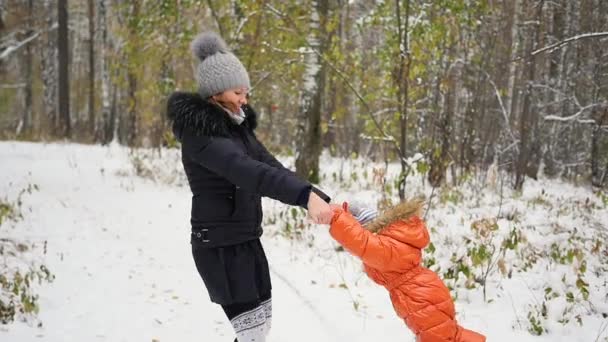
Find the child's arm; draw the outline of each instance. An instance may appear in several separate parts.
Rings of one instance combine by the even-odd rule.
[[[377,269],[400,269],[420,262],[420,250],[407,244],[386,236],[374,234],[362,227],[360,223],[348,212],[338,208],[334,208],[334,216],[331,223],[330,234],[333,238],[352,254],[358,257],[366,264]]]

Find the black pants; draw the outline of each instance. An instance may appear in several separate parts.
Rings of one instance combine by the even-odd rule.
[[[253,305],[253,308],[271,297],[271,283],[268,262],[260,240],[256,239],[239,244],[224,247],[204,248],[193,244],[192,249],[193,257],[198,271],[204,282],[212,302],[222,305],[227,315],[240,311],[239,313],[245,311]]]

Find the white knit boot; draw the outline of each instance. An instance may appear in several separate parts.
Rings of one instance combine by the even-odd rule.
[[[235,317],[230,321],[234,329],[237,336],[238,342],[266,342],[266,315],[263,307],[260,305],[254,309],[243,313]]]
[[[266,301],[261,303],[261,305],[264,309],[266,322],[265,323],[265,336],[268,336],[269,333],[271,328],[272,318],[272,301],[273,300],[269,299]]]

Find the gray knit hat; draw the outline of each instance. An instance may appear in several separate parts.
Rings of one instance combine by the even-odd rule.
[[[192,53],[200,60],[196,73],[196,77],[201,97],[206,98],[232,88],[243,87],[250,89],[250,82],[248,74],[244,66],[235,55],[230,52],[225,42],[220,36],[213,32],[205,32],[196,37],[191,44]]]

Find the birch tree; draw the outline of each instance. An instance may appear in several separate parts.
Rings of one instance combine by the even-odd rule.
[[[57,31],[53,29],[56,27],[55,7],[52,0],[44,0],[43,11],[48,13],[45,22],[45,28],[44,41],[40,50],[41,54],[42,84],[43,82],[43,104],[44,116],[46,119],[49,135],[54,136],[58,133],[57,128],[58,124],[57,120],[57,98],[58,94],[57,89],[57,58]]]
[[[329,12],[329,0],[315,0],[310,15],[310,32],[307,44],[312,51],[308,51],[305,57],[305,72],[303,88],[300,99],[297,138],[296,174],[314,183],[319,183],[319,162],[322,146],[321,118],[323,98],[325,92],[326,66],[319,56],[325,53],[327,45],[325,38],[325,25]]]

